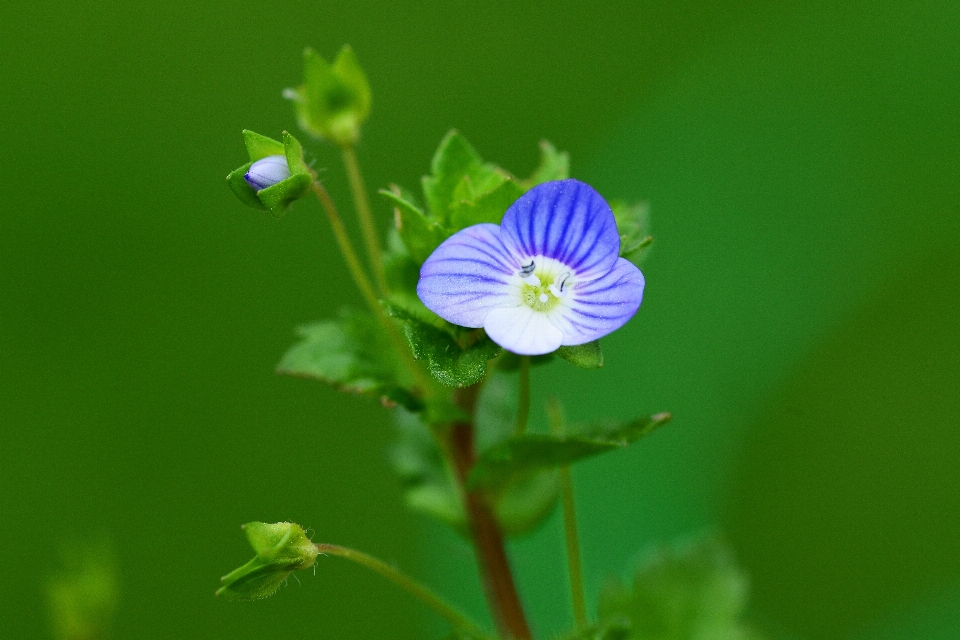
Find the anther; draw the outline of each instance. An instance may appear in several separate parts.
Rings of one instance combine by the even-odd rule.
[[[535,270],[535,261],[531,259],[529,265],[522,265],[519,275],[524,278],[533,274]]]

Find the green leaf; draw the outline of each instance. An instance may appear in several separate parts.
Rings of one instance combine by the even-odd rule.
[[[661,548],[649,552],[634,574],[632,587],[615,582],[607,585],[601,594],[599,608],[601,624],[610,622],[627,623],[631,630],[630,637],[639,640],[739,640],[758,639],[756,632],[742,622],[748,595],[747,578],[734,562],[730,549],[716,536],[695,541]]]
[[[645,202],[640,202],[630,205],[621,201],[613,201],[611,204],[621,241],[620,256],[625,258],[639,266],[646,254],[646,249],[652,244],[653,239],[649,232],[650,226],[649,205]]]
[[[407,506],[415,511],[436,519],[444,523],[463,534],[467,531],[465,516],[460,502],[460,498],[444,461],[427,426],[412,413],[400,410],[394,412],[398,439],[390,451],[390,459],[405,488],[404,496]]]
[[[452,387],[463,387],[475,384],[485,377],[487,370],[487,362],[500,354],[501,348],[492,341],[480,330],[468,331],[468,339],[473,335],[473,343],[463,347],[452,335],[415,317],[403,309],[388,303],[386,307],[389,314],[399,320],[414,356],[418,360],[425,360],[432,375],[444,385]]]
[[[456,202],[452,205],[450,219],[451,230],[456,231],[476,224],[487,223],[500,224],[507,209],[525,192],[513,179],[505,179],[493,190],[482,194],[472,200]]]
[[[495,489],[504,485],[520,475],[535,471],[556,468],[605,452],[625,447],[669,421],[670,414],[663,413],[630,421],[609,420],[571,429],[571,435],[526,434],[514,437],[482,452],[468,479],[468,486],[475,488]]]
[[[451,206],[455,201],[455,190],[459,199],[470,199],[493,189],[508,175],[493,164],[485,164],[479,155],[461,134],[455,130],[451,130],[444,138],[434,156],[431,165],[432,175],[423,177],[423,188],[430,214],[438,223],[447,224]],[[469,181],[461,186],[466,176]]]
[[[562,346],[556,352],[558,356],[569,362],[583,369],[597,369],[603,366],[603,356],[599,341],[594,341],[585,344],[573,346]]]
[[[375,318],[368,314],[355,311],[343,310],[337,319],[319,322],[297,328],[297,333],[301,340],[287,351],[277,368],[277,373],[320,380],[343,391],[380,397],[415,410],[422,408],[422,403],[411,394],[407,373],[397,360],[393,346],[386,337]]]
[[[372,96],[367,78],[359,64],[356,55],[350,47],[345,45],[340,51],[332,65],[312,49],[308,48],[304,51],[304,82],[298,89],[285,92],[287,96],[294,100],[295,110],[301,127],[306,131],[320,138],[327,138],[341,146],[353,145],[359,137],[360,127],[370,114]]]
[[[395,226],[410,255],[418,264],[422,264],[432,253],[448,236],[445,230],[437,223],[427,219],[422,210],[403,196],[397,191],[385,190],[378,191],[394,206],[395,216]]]
[[[527,189],[545,182],[569,178],[569,154],[565,152],[559,152],[549,141],[543,140],[540,143],[541,157],[539,165],[531,176],[526,180],[522,182],[523,187]]]
[[[388,232],[386,247],[384,254],[384,267],[388,290],[400,295],[411,296],[419,301],[416,295],[416,289],[419,279],[420,263],[413,259],[401,238],[396,228],[390,228]]]
[[[269,524],[258,522],[251,522],[243,526],[249,541],[257,555],[246,564],[221,578],[223,585],[215,594],[233,600],[248,600],[261,599],[272,595],[293,571],[312,567],[318,554],[317,548],[309,539],[299,525],[287,522]]]

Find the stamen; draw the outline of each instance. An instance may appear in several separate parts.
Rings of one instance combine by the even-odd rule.
[[[541,282],[538,276],[534,274],[531,274],[522,278],[525,283],[531,286],[536,287],[541,286]]]
[[[535,261],[531,259],[529,265],[523,265],[519,273],[520,276],[524,278],[533,274],[535,270]]]

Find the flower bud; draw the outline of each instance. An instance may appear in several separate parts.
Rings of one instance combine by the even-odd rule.
[[[244,175],[244,179],[256,192],[270,187],[291,176],[291,173],[285,155],[272,155],[261,159],[253,163]]]
[[[250,543],[257,555],[246,564],[221,578],[223,586],[217,590],[216,595],[235,600],[250,600],[266,598],[274,593],[293,571],[312,567],[318,554],[318,550],[299,525],[287,522],[269,524],[258,522],[252,522],[242,526]]]
[[[245,129],[243,136],[250,161],[227,175],[228,185],[241,201],[254,208],[269,211],[276,217],[281,217],[291,203],[308,193],[316,174],[304,161],[302,145],[291,135],[284,131],[281,142]]]

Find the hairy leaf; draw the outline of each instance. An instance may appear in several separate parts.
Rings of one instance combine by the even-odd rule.
[[[487,223],[500,224],[505,212],[525,191],[512,179],[504,179],[497,187],[492,190],[477,196],[473,199],[456,202],[452,205],[450,220],[451,231],[456,231],[476,224]]]
[[[557,351],[557,355],[567,361],[583,369],[596,369],[603,366],[603,356],[599,341],[593,341],[585,344],[573,346],[562,346]]]
[[[418,264],[422,264],[429,256],[446,238],[448,234],[438,223],[427,219],[423,211],[411,201],[402,196],[398,190],[380,190],[380,194],[384,196],[394,207],[395,213],[395,226],[410,255]]]
[[[650,234],[650,224],[649,207],[646,202],[640,202],[630,205],[621,201],[613,201],[611,204],[621,241],[620,256],[625,258],[639,266],[653,241],[653,237]]]
[[[583,427],[571,429],[571,435],[527,434],[511,438],[485,451],[481,454],[468,479],[470,487],[493,489],[500,487],[521,475],[535,471],[556,468],[605,452],[622,448],[669,421],[670,414],[663,413],[630,421],[605,421]]]
[[[528,189],[544,182],[567,179],[569,175],[569,154],[565,152],[559,152],[549,141],[543,140],[540,143],[541,157],[540,162],[530,178],[522,182],[523,188]]]

